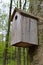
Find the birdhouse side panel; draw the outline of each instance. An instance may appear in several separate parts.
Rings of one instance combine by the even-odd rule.
[[[30,19],[30,43],[37,45],[38,45],[38,37],[37,34],[38,36],[37,29],[37,20],[33,19]]]
[[[11,41],[11,45],[14,44],[15,44],[21,41],[21,16],[17,11],[16,13],[13,20],[12,27],[12,32]]]

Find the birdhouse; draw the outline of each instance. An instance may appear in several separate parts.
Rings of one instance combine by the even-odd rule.
[[[11,39],[11,45],[15,46],[26,47],[34,45],[38,45],[38,35],[37,31],[38,33],[37,26],[38,18],[30,14],[29,14],[26,12],[17,8],[15,8],[13,13],[11,17],[12,25]]]

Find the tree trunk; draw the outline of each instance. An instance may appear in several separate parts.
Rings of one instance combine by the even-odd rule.
[[[8,29],[6,37],[6,43],[4,53],[3,65],[6,65],[7,58],[8,48],[9,37],[10,27],[10,20],[11,14],[12,4],[12,0],[11,0],[10,5],[9,17],[8,22]]]
[[[39,38],[38,44],[39,43],[39,45],[38,48],[37,47],[34,56],[33,56],[33,59],[32,62],[30,62],[31,63],[31,65],[43,65],[42,59],[43,60],[43,58],[42,58],[43,56],[41,54],[43,54],[41,51],[42,51],[43,48],[43,43],[42,42],[43,42],[43,24],[41,24],[41,22],[43,22],[42,20],[39,20],[38,23],[40,23],[38,24],[38,38]],[[40,17],[43,17],[43,0],[30,0],[31,2],[30,2],[30,6],[32,6],[32,8],[30,7],[30,13],[32,13],[33,15],[35,15],[35,16],[40,16]],[[40,59],[39,59],[39,56],[40,56]],[[32,2],[32,1],[34,1]],[[33,10],[32,9],[33,8]],[[40,25],[39,24],[40,24]],[[31,55],[32,55],[32,54]]]
[[[23,10],[26,9],[26,0],[25,1],[25,2],[23,6]]]

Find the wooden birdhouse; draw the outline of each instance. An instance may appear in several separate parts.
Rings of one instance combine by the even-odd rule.
[[[12,24],[12,28],[11,39],[11,45],[15,46],[26,47],[34,45],[38,45],[38,33],[36,32],[38,32],[37,28],[37,24],[38,18],[30,14],[29,14],[26,12],[17,8],[16,7],[11,17]]]

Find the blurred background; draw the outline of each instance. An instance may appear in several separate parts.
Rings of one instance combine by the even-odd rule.
[[[26,48],[14,47],[10,45],[10,39],[11,41],[10,37],[11,33],[12,23],[10,23],[10,28],[9,39],[8,37],[9,41],[7,41],[6,41],[8,30],[9,14],[11,13],[9,13],[11,0],[0,0],[0,65],[29,65],[30,60],[29,57],[30,57],[28,53],[29,49],[30,48]],[[11,15],[13,12],[15,7],[17,7],[28,12],[29,13],[31,13],[35,15],[36,17],[36,15],[42,17],[43,17],[43,0],[12,0],[12,6]],[[7,42],[7,46],[6,47],[6,42]]]

